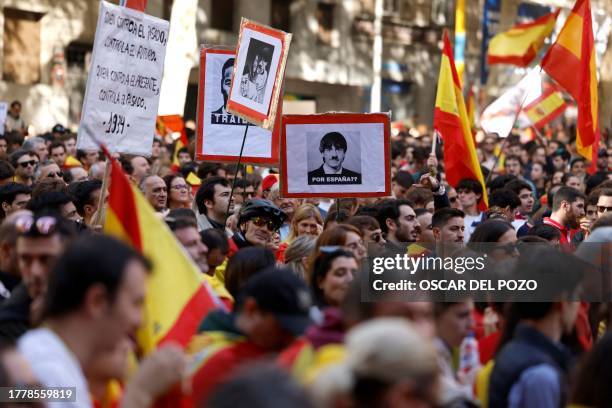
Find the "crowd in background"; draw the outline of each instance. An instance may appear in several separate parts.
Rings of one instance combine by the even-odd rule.
[[[475,302],[468,293],[458,302],[409,301],[395,297],[374,302],[362,301],[362,282],[368,279],[368,257],[378,254],[442,251],[442,243],[486,253],[493,261],[515,260],[516,268],[581,273],[595,258],[609,269],[612,235],[612,149],[603,133],[595,172],[588,173],[589,164],[576,154],[574,129],[559,123],[535,138],[516,133],[504,139],[492,134],[479,135],[476,149],[487,186],[467,178],[454,186],[446,185],[442,141],[432,154],[432,132],[420,128],[394,132],[391,143],[391,196],[382,198],[298,199],[281,197],[277,168],[195,161],[194,129],[188,122],[186,130],[191,145],[179,149],[172,133],[154,135],[151,157],[117,156],[125,173],[167,225],[200,270],[224,288],[218,294],[224,306],[206,315],[186,350],[165,345],[136,364],[129,359],[136,347],[135,334],[142,321],[142,307],[151,264],[132,248],[102,233],[102,209],[108,193],[102,189],[107,160],[100,153],[76,150],[76,135],[59,124],[45,134],[28,135],[17,101],[11,104],[0,149],[0,386],[73,384],[78,391],[76,406],[148,406],[178,385],[196,406],[311,407],[509,407],[612,406],[612,335],[606,334],[612,315],[611,303],[575,302],[560,296],[574,290],[571,278],[558,282],[559,302]],[[594,256],[582,242],[605,242],[608,252]],[[548,244],[529,252],[522,243]],[[486,192],[489,208],[482,208]]]

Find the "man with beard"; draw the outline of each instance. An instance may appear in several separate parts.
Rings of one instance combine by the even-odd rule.
[[[413,242],[417,242],[420,232],[420,226],[411,202],[407,200],[402,200],[388,199],[379,204],[377,218],[388,245],[395,249],[404,249],[402,243]]]
[[[308,172],[308,184],[361,184],[361,174],[342,167],[347,149],[347,143],[345,137],[338,132],[329,132],[323,136],[320,142],[319,149],[322,156],[323,164],[319,167],[312,171]]]
[[[555,194],[553,199],[552,212],[550,216],[543,219],[544,224],[552,226],[560,231],[561,235],[559,243],[567,245],[570,244],[575,234],[579,231],[580,221],[585,215],[585,204],[586,200],[585,195],[573,188],[563,186]]]

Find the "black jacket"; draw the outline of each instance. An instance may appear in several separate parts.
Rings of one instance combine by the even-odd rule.
[[[10,298],[4,301],[0,307],[0,340],[11,342],[15,341],[30,328],[30,307],[32,301],[28,294],[24,284],[19,284],[13,291]]]

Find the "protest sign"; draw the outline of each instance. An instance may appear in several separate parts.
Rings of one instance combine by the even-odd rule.
[[[231,113],[239,116],[252,123],[269,130],[273,128],[276,117],[289,47],[292,34],[255,23],[243,18],[241,22],[236,58],[227,106],[227,110]]]
[[[99,150],[94,138],[103,142],[111,152],[150,156],[155,127],[169,26],[169,22],[126,8],[101,1],[90,72],[88,79],[77,142],[77,148],[87,150]]]
[[[4,134],[5,125],[8,109],[8,103],[6,102],[0,102],[0,135]]]
[[[283,197],[380,197],[390,195],[390,119],[387,113],[363,114],[339,113],[328,113],[316,115],[283,115],[281,138],[281,191]]]
[[[196,157],[198,160],[221,161],[229,161],[234,162],[238,159],[247,121],[240,117],[229,113],[226,109],[235,57],[235,50],[202,47],[200,55],[200,78],[198,102],[198,123]],[[277,164],[279,160],[279,149],[280,117],[275,121],[274,132],[253,125],[249,126],[241,161],[246,163],[269,164]],[[277,116],[280,116],[281,109],[277,109]]]

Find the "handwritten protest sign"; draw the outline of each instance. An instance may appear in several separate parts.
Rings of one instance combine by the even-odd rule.
[[[77,144],[78,149],[93,150],[99,149],[92,136],[105,143],[111,152],[149,156],[151,152],[160,93],[166,46],[168,40],[169,22],[126,8],[101,1],[98,22],[94,44],[92,62],[88,79]]]
[[[0,135],[4,135],[4,130],[8,109],[8,103],[6,102],[0,102]]]

